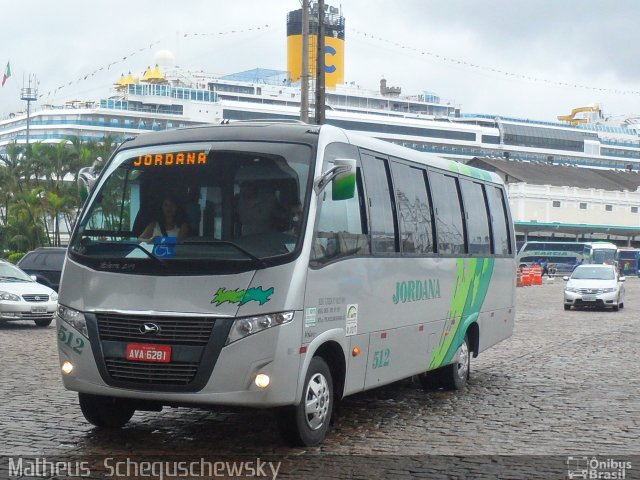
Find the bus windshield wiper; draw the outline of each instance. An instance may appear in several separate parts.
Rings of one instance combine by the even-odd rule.
[[[180,242],[180,244],[185,245],[196,245],[203,244],[207,245],[211,244],[222,245],[227,245],[232,247],[246,256],[253,261],[257,263],[259,267],[263,269],[268,267],[268,264],[262,259],[258,257],[249,251],[233,242],[229,241],[221,240],[208,240],[192,240]]]
[[[143,251],[148,257],[154,260],[161,265],[166,265],[166,262],[149,251],[137,243],[123,243],[126,245],[132,246]]]
[[[138,249],[144,252],[147,256],[161,265],[166,265],[166,262],[162,259],[156,256],[152,253],[137,243],[133,242],[127,242],[105,241],[100,241],[100,244],[104,244],[118,246],[124,246],[133,247],[134,249]]]

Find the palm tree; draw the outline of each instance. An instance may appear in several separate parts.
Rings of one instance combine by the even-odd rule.
[[[0,226],[3,230],[0,240],[0,247],[22,249],[29,249],[48,244],[60,245],[61,241],[61,220],[67,223],[68,228],[73,225],[82,202],[77,185],[78,174],[81,168],[95,164],[98,158],[108,159],[117,146],[117,138],[113,136],[105,136],[101,142],[85,142],[77,137],[71,137],[56,144],[46,144],[38,142],[26,146],[15,143],[7,145],[5,153],[0,154]]]

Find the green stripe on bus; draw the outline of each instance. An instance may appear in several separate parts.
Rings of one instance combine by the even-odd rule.
[[[469,176],[474,178],[489,181],[493,180],[492,179],[491,175],[488,171],[473,167],[452,160],[448,160],[448,169],[453,172],[458,173]]]
[[[438,344],[432,356],[429,366],[430,370],[450,363],[459,347],[463,342],[468,326],[476,320],[486,297],[491,279],[495,260],[487,258],[480,259],[472,258],[470,259],[458,259],[456,263],[457,277],[450,309]]]

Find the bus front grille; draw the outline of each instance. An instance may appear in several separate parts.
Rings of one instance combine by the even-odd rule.
[[[177,345],[206,346],[208,342],[216,320],[211,317],[181,317],[113,314],[103,314],[96,314],[99,335],[102,341],[142,342],[165,343]]]
[[[118,358],[105,358],[105,363],[110,376],[115,380],[129,382],[135,382],[139,384],[154,385],[177,386],[187,385],[193,381],[198,369],[198,363],[188,362],[174,362],[165,364],[157,363],[142,363],[132,362]]]

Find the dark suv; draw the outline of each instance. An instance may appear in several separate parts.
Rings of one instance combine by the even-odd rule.
[[[66,248],[56,247],[41,247],[27,253],[16,265],[30,275],[34,275],[38,282],[51,288],[58,291],[61,274],[66,252]]]

